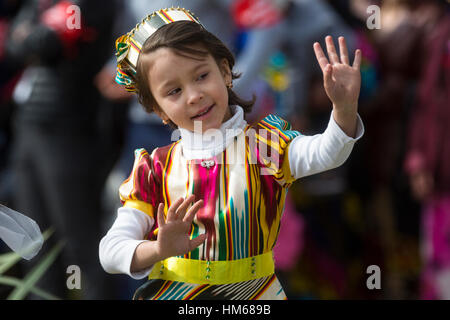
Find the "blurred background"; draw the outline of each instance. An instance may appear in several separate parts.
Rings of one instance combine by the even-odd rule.
[[[339,168],[296,181],[290,189],[275,254],[277,272],[289,299],[450,299],[450,25],[448,0],[191,0],[182,1],[118,0],[112,1],[0,0],[0,202],[34,219],[43,231],[53,226],[55,233],[45,244],[39,255],[31,261],[21,261],[3,275],[23,280],[59,240],[64,242],[63,251],[35,285],[61,299],[131,299],[133,292],[142,282],[120,275],[108,275],[100,268],[97,244],[113,223],[119,205],[118,188],[131,172],[134,149],[143,147],[149,150],[169,144],[171,131],[156,116],[145,113],[135,98],[114,82],[115,72],[114,40],[154,10],[172,6],[184,7],[193,11],[209,31],[218,36],[236,55],[235,71],[243,74],[234,84],[235,91],[245,99],[256,93],[256,104],[246,121],[253,123],[273,112],[291,122],[293,129],[309,135],[324,132],[330,116],[331,104],[324,91],[321,71],[314,56],[313,43],[318,40],[323,46],[325,35],[345,36],[350,50],[361,49],[363,56],[359,113],[365,126],[365,135],[356,144],[348,161]],[[68,265],[79,265],[81,272],[81,290],[67,290]],[[367,268],[372,265],[380,266],[381,289],[369,289]],[[6,299],[14,288],[0,283],[0,299]],[[11,251],[0,241],[0,254]],[[32,293],[26,299],[43,298]]]

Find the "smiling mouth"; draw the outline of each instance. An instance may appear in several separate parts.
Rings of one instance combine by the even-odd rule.
[[[207,115],[210,111],[215,105],[214,103],[213,105],[211,105],[208,109],[201,113],[191,118],[191,119],[195,119],[200,118],[205,115]]]

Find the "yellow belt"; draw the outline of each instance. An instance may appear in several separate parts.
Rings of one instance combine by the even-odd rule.
[[[209,261],[172,257],[155,264],[149,276],[149,279],[159,279],[200,284],[210,284],[214,285],[232,283],[250,280],[272,275],[274,272],[274,263],[272,250],[263,254],[243,259],[222,261]]]

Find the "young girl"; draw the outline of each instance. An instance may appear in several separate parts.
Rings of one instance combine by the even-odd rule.
[[[340,58],[337,53],[331,37],[326,38],[329,62],[318,43],[314,44],[315,54],[324,74],[324,87],[334,106],[328,127],[323,134],[304,136],[290,129],[290,124],[275,115],[270,115],[253,126],[248,125],[244,119],[244,112],[250,111],[253,102],[243,101],[232,90],[234,57],[223,43],[205,29],[191,12],[178,8],[159,10],[146,18],[130,32],[117,40],[118,73],[117,79],[127,90],[136,92],[143,107],[149,112],[155,112],[164,122],[179,129],[182,138],[165,147],[157,148],[150,154],[144,149],[136,150],[134,167],[129,177],[121,186],[119,192],[123,207],[119,208],[117,219],[100,244],[100,262],[108,273],[124,273],[136,279],[147,277],[151,279],[136,291],[133,299],[287,299],[275,274],[272,251],[277,238],[286,195],[288,188],[295,179],[337,167],[347,159],[355,142],[363,133],[363,125],[357,113],[357,103],[360,86],[360,50],[356,52],[354,64],[350,66],[345,40],[340,38]]]

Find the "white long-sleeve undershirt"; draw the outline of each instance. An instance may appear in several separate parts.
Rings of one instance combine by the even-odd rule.
[[[112,274],[121,273],[126,274],[135,279],[141,279],[146,277],[150,273],[151,268],[133,274],[130,269],[135,250],[140,243],[149,240],[143,240],[153,226],[154,220],[142,211],[132,208],[126,207],[122,207],[118,209],[116,220],[105,236],[101,239],[99,247],[99,256],[101,265],[105,271]]]
[[[350,154],[356,141],[360,139],[364,133],[364,127],[361,119],[358,114],[357,121],[356,137],[352,138],[347,136],[335,121],[332,112],[330,118],[327,128],[322,134],[317,134],[312,136],[300,135],[293,139],[288,146],[288,154],[290,167],[292,176],[296,179],[339,167],[346,161]]]

